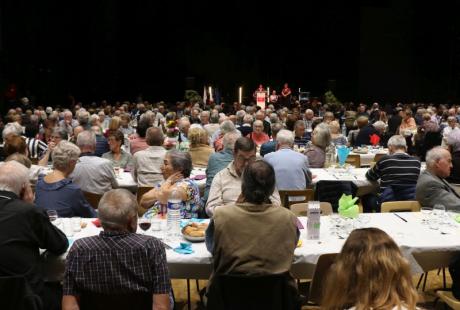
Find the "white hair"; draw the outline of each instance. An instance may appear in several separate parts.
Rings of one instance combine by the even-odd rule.
[[[374,128],[378,130],[382,130],[386,128],[386,124],[382,121],[378,121],[374,123],[373,126]]]
[[[248,114],[247,114],[245,115],[244,115],[243,119],[243,123],[250,124],[253,122],[253,119],[252,115]]]
[[[255,125],[259,126],[263,126],[263,122],[260,120],[255,120],[253,124],[253,126],[257,126]]]
[[[406,140],[402,135],[393,135],[388,141],[387,145],[390,146],[392,146],[398,149],[403,149],[401,148],[407,149],[407,145]]]
[[[23,165],[13,160],[6,162],[0,166],[0,190],[9,191],[14,193],[19,196],[21,192],[25,185],[29,184],[29,172],[27,168]]]
[[[77,146],[81,148],[80,149],[84,147],[90,147],[94,148],[96,145],[96,136],[94,132],[90,130],[85,130],[78,134],[77,139]]]
[[[6,137],[12,134],[19,136],[22,135],[23,130],[21,125],[19,123],[15,122],[11,123],[6,124],[2,132],[2,136],[4,141]]]
[[[224,149],[229,149],[233,150],[236,140],[241,137],[241,133],[240,131],[235,129],[235,130],[225,133],[225,135],[223,137],[223,143]]]
[[[225,134],[226,133],[230,132],[236,129],[235,126],[232,121],[228,120],[225,120],[220,126],[220,131]]]
[[[100,219],[101,223],[104,228],[108,227],[114,230],[122,230],[126,228],[131,218],[137,216],[137,202],[135,196],[126,189],[114,189],[105,193],[101,199],[98,206],[98,218]]]
[[[428,151],[426,155],[426,163],[427,167],[431,167],[440,160],[444,158],[448,152],[449,151],[444,148],[445,147],[437,146]]]
[[[66,169],[72,161],[77,161],[81,152],[77,146],[70,142],[62,141],[54,148],[52,156],[53,162],[53,167],[56,169],[61,171]]]
[[[284,129],[283,129],[279,131],[276,136],[276,140],[279,145],[285,145],[292,146],[294,143],[294,134],[292,131]]]
[[[314,144],[319,147],[323,149],[324,149],[330,144],[331,138],[330,130],[328,125],[324,123],[321,123],[316,126],[313,132],[314,139]]]

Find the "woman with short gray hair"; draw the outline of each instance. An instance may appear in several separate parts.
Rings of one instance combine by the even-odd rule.
[[[53,171],[47,175],[39,175],[36,187],[35,204],[40,208],[47,210],[56,210],[60,217],[72,217],[76,216],[85,217],[95,217],[96,213],[86,200],[81,190],[78,185],[74,184],[69,176],[73,171],[80,155],[80,149],[71,142],[62,141],[53,149]]]
[[[182,198],[181,215],[182,218],[196,218],[202,207],[198,185],[194,181],[189,178],[192,170],[192,159],[189,153],[176,150],[171,150],[166,155],[164,159],[164,163],[161,169],[165,181],[142,196],[140,203],[140,208],[139,213],[148,218],[156,217],[157,215],[162,213],[168,201],[169,196],[173,189],[178,190]]]
[[[320,168],[324,167],[326,150],[327,147],[330,146],[331,138],[331,134],[328,126],[326,123],[322,123],[317,125],[313,131],[311,144],[309,145],[304,154],[308,157],[310,166],[310,168]]]

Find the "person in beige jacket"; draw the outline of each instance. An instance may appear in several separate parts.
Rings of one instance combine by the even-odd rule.
[[[248,164],[256,160],[256,145],[250,138],[241,137],[235,142],[234,153],[234,160],[225,168],[216,174],[212,182],[206,206],[206,213],[212,218],[214,211],[217,207],[224,206],[235,203],[241,193],[241,180],[242,172]],[[275,189],[273,193],[270,197],[271,203],[280,207],[281,203],[278,191]]]
[[[230,206],[217,208],[206,232],[206,246],[213,256],[213,274],[247,274],[255,275],[280,274],[290,271],[300,233],[296,224],[297,218],[290,210],[273,204],[271,198],[275,189],[275,173],[273,167],[264,161],[259,160],[248,164],[245,171],[241,186],[241,193],[236,202]]]
[[[190,143],[190,147],[189,152],[192,158],[193,167],[197,168],[207,168],[209,158],[212,153],[214,153],[214,148],[208,145],[209,141],[207,132],[203,128],[199,127],[194,127],[189,130],[188,137]]]

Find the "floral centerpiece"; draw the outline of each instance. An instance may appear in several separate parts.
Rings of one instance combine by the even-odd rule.
[[[166,149],[172,149],[176,148],[177,140],[178,140],[179,130],[177,126],[176,125],[176,121],[174,120],[170,120],[166,125],[166,133],[167,137],[164,145]]]

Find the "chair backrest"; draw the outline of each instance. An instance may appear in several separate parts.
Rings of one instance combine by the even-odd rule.
[[[101,200],[102,196],[101,194],[97,194],[83,191],[83,193],[86,199],[91,206],[95,209],[99,208],[98,207],[99,201]]]
[[[208,296],[207,309],[243,309],[300,309],[297,292],[293,280],[288,272],[287,273],[257,276],[239,275],[215,275],[213,278],[209,287]]]
[[[290,210],[297,216],[307,216],[307,213],[308,203],[296,203],[291,205],[290,206]],[[322,215],[329,215],[333,213],[332,205],[328,202],[320,202],[321,214]]]
[[[381,153],[376,153],[374,156],[373,162],[375,162],[375,163],[379,161],[382,157],[386,155],[387,154]]]
[[[137,202],[140,203],[140,201],[143,195],[152,189],[154,188],[152,187],[138,187],[137,192]]]
[[[107,309],[114,310],[123,310],[127,309],[132,310],[152,310],[152,299],[153,293],[137,292],[118,294],[103,294],[86,291],[82,291],[80,295],[80,310],[103,310]]]
[[[458,252],[448,251],[427,251],[423,252],[411,252],[414,258],[420,266],[424,272],[428,272],[428,271],[449,266],[454,258],[458,256]]]
[[[320,256],[316,265],[312,280],[310,286],[308,298],[308,302],[320,305],[322,297],[323,285],[326,279],[331,267],[335,261],[337,254],[324,254]]]
[[[34,293],[33,293],[24,276],[7,276],[5,277],[0,277],[0,309],[5,310],[39,310],[43,309],[42,301],[40,297]]]
[[[292,204],[310,201],[314,199],[314,193],[313,189],[305,189],[301,190],[279,190],[279,193],[282,206],[289,208]],[[296,201],[289,201],[289,197],[303,197],[302,201],[300,199]]]
[[[381,207],[381,211],[382,213],[387,212],[399,212],[406,211],[415,212],[419,212],[421,207],[420,203],[417,201],[389,201],[391,202],[386,202],[382,203]]]
[[[353,167],[360,168],[361,166],[361,159],[359,154],[349,154],[345,162],[349,164],[355,166]]]

